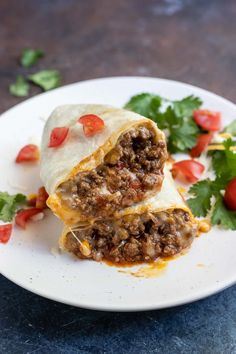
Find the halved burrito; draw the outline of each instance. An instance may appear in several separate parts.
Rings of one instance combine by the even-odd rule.
[[[163,180],[163,167],[167,157],[166,143],[164,134],[159,130],[154,122],[138,114],[125,110],[103,105],[67,105],[56,108],[47,121],[43,134],[42,145],[41,176],[49,196],[47,203],[54,213],[68,225],[90,219],[103,218],[113,214],[117,211],[139,202],[159,191]],[[49,143],[53,131],[60,126],[69,131],[61,146],[51,147]],[[103,123],[103,129],[94,134],[86,134],[85,126],[79,122],[90,118],[93,130],[93,119],[98,120]]]
[[[64,250],[69,252],[82,259],[107,260],[117,263],[132,262],[149,262],[161,257],[174,256],[190,246],[197,232],[197,225],[189,209],[179,193],[176,189],[170,173],[166,171],[164,180],[161,191],[154,196],[132,207],[117,212],[114,218],[106,218],[102,220],[97,220],[91,224],[80,223],[73,227],[65,227],[60,240],[60,247]]]

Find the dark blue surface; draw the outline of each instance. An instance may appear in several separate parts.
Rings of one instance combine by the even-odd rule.
[[[0,310],[0,353],[14,354],[23,353],[64,353],[68,354],[81,353],[119,353],[123,354],[162,353],[166,354],[185,353],[223,354],[236,353],[236,286],[226,290],[207,299],[183,306],[165,310],[134,313],[113,313],[85,310],[53,302],[28,292],[1,277],[0,282],[1,291]]]

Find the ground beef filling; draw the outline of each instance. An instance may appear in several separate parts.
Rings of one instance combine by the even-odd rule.
[[[87,258],[99,261],[104,259],[115,263],[130,262],[141,262],[139,261],[149,262],[161,257],[173,256],[179,253],[184,249],[190,246],[196,234],[197,230],[196,225],[191,222],[189,214],[181,209],[175,209],[172,211],[164,211],[156,213],[147,213],[140,215],[131,215],[123,217],[115,222],[111,220],[97,221],[92,227],[85,229],[77,229],[67,235],[65,248],[80,258]]]
[[[70,180],[62,184],[57,191],[62,199],[68,207],[78,210],[86,216],[90,216],[103,217],[111,214],[115,211],[131,205],[144,199],[145,195],[148,191],[156,191],[160,189],[163,178],[163,167],[167,156],[166,145],[164,141],[155,142],[155,134],[153,130],[143,125],[132,129],[120,137],[115,148],[110,151],[105,158],[104,163],[92,171],[80,173]]]

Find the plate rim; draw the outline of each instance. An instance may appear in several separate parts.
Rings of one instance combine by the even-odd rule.
[[[80,299],[79,303],[75,301],[66,300],[55,294],[55,296],[46,293],[46,291],[37,290],[27,284],[22,284],[20,280],[17,280],[1,271],[0,273],[7,279],[24,289],[42,297],[68,305],[98,311],[121,312],[149,311],[180,306],[194,302],[208,297],[209,296],[216,294],[228,288],[236,283],[236,274],[225,282],[221,282],[213,285],[208,289],[204,291],[196,292],[194,296],[190,295],[183,300],[162,302],[160,305],[156,304],[144,305],[125,306],[125,304],[119,305],[109,305],[105,306],[102,304],[95,305],[87,302]],[[100,77],[76,82],[62,86],[53,90],[41,93],[27,99],[13,106],[0,114],[0,119],[6,118],[7,115],[17,109],[43,96],[51,96],[49,94],[70,88],[79,84],[92,83],[99,81],[105,81],[120,80],[124,79],[129,80],[154,80],[162,81],[166,83],[174,84],[183,86],[191,92],[191,90],[198,90],[200,94],[208,95],[217,100],[232,107],[232,109],[236,109],[236,105],[228,99],[213,92],[191,84],[180,81],[150,76],[113,76],[109,77]]]
[[[221,101],[226,103],[232,105],[232,107],[236,108],[236,104],[235,104],[230,100],[216,93],[192,84],[186,83],[182,81],[175,80],[158,77],[146,76],[134,76],[130,75],[132,76],[117,76],[101,77],[97,77],[97,78],[78,81],[65,85],[59,87],[45,92],[42,92],[26,99],[14,105],[0,114],[0,118],[2,118],[7,114],[15,109],[24,105],[38,98],[39,97],[50,95],[52,93],[57,92],[61,90],[63,90],[69,87],[76,86],[77,84],[94,82],[95,81],[106,81],[120,79],[130,79],[134,80],[138,79],[144,79],[157,80],[174,84],[178,84],[190,88],[197,89],[203,93],[211,95],[211,96],[221,100]]]
[[[215,295],[227,289],[236,284],[236,279],[230,281],[223,286],[215,290],[214,286],[212,286],[212,290],[198,293],[194,296],[190,297],[185,301],[179,300],[175,302],[169,302],[158,305],[154,304],[150,305],[142,305],[142,307],[134,306],[127,306],[121,305],[123,306],[118,305],[106,306],[100,304],[97,306],[90,304],[87,302],[83,303],[80,299],[80,304],[76,303],[76,301],[71,301],[62,299],[62,298],[45,294],[43,291],[33,290],[27,285],[23,285],[18,281],[14,280],[10,277],[0,273],[4,277],[8,280],[12,282],[16,285],[38,296],[40,296],[51,301],[55,301],[61,303],[65,305],[72,306],[83,309],[99,311],[114,312],[139,312],[159,310],[167,309],[182,306],[193,303],[197,301],[203,300],[213,295]]]

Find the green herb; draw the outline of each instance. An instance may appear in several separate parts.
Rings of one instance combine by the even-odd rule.
[[[29,91],[29,86],[28,82],[24,79],[24,77],[19,75],[18,77],[17,75],[16,81],[15,83],[10,85],[9,88],[9,92],[13,95],[17,97],[23,97],[28,95]]]
[[[22,66],[27,68],[32,66],[38,62],[38,60],[44,56],[44,52],[42,50],[38,49],[33,49],[27,48],[23,50],[22,53],[20,61]]]
[[[211,210],[211,221],[213,225],[220,225],[225,228],[228,229],[236,230],[236,212],[231,211],[226,208],[224,204],[223,199],[221,192],[226,187],[226,183],[224,177],[216,179],[215,181],[210,181],[209,179],[201,181],[197,183],[190,188],[189,193],[194,195],[194,198],[190,198],[187,202],[195,216],[206,216]]]
[[[213,151],[210,155],[212,156],[212,166],[217,176],[221,176],[221,175],[225,174],[227,175],[227,179],[230,179],[236,176],[236,155],[232,150],[231,152],[230,148],[235,145],[235,143],[231,140],[233,139],[227,139],[223,144],[225,148],[225,150],[217,150]]]
[[[212,152],[212,166],[217,176],[214,180],[206,179],[195,184],[190,188],[189,193],[195,196],[187,201],[195,216],[205,216],[211,211],[211,221],[213,225],[218,224],[227,229],[236,230],[236,212],[231,211],[226,208],[223,201],[222,192],[226,187],[229,182],[236,174],[236,155],[229,148],[234,145],[232,139],[227,139],[224,143],[225,150]]]
[[[157,113],[158,113],[162,103],[162,98],[159,96],[147,93],[143,93],[132,97],[129,102],[125,105],[125,108],[140,114],[146,117],[150,118],[155,119]]]
[[[61,82],[61,76],[58,70],[42,70],[28,77],[30,81],[39,86],[45,91],[47,91],[55,88],[59,86]]]
[[[189,193],[194,195],[195,197],[188,200],[188,204],[190,207],[194,215],[198,217],[205,216],[206,216],[211,206],[212,188],[212,182],[208,179],[206,179],[195,184],[190,188]]]
[[[236,119],[230,123],[226,128],[225,126],[224,132],[228,133],[234,136],[236,136]]]
[[[220,225],[226,229],[236,230],[236,212],[231,211],[226,208],[223,201],[223,197],[220,195],[218,195],[212,212],[211,221],[213,225]]]
[[[168,148],[171,153],[180,152],[185,152],[192,148],[192,147],[196,145],[196,140],[197,136],[199,133],[199,129],[193,120],[182,119],[175,125],[170,123],[169,127],[169,131],[170,135],[168,141]]]
[[[202,104],[202,102],[200,98],[192,95],[190,96],[188,96],[181,100],[177,101],[173,101],[174,110],[176,115],[181,118],[182,117],[192,117],[192,115],[193,111],[199,108]]]
[[[186,152],[196,144],[196,138],[200,131],[198,127],[192,118],[193,110],[198,109],[202,103],[198,97],[190,96],[178,101],[172,101],[157,95],[146,93],[142,93],[131,98],[129,102],[125,106],[125,108],[146,116],[156,122],[159,128],[167,130],[168,142],[168,148],[171,153],[180,152]]]
[[[17,211],[20,207],[26,203],[26,198],[27,197],[22,194],[10,195],[6,192],[0,192],[0,220],[7,222],[12,221]]]

